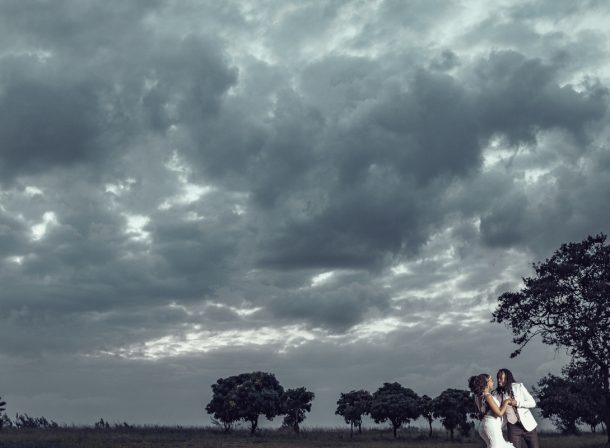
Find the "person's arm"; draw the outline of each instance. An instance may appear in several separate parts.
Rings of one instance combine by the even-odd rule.
[[[492,411],[496,416],[501,417],[505,414],[508,403],[510,400],[508,399],[503,401],[502,405],[498,408],[498,407],[495,401],[491,395],[492,394],[487,394],[485,397],[487,404]]]
[[[531,395],[523,384],[520,384],[521,396],[524,398],[520,400],[515,400],[516,404],[514,404],[518,407],[527,408],[532,408],[536,407],[536,401]]]

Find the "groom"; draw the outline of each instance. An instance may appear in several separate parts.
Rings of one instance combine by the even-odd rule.
[[[507,425],[508,439],[516,448],[523,448],[525,443],[528,448],[539,448],[539,442],[536,428],[537,424],[530,410],[536,406],[536,402],[522,383],[517,383],[509,369],[500,369],[497,374],[497,381],[498,387],[494,392],[501,403],[505,399],[510,399],[512,400],[506,411],[505,417]]]

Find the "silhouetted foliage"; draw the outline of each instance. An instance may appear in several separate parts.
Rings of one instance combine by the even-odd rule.
[[[540,335],[544,343],[566,348],[576,362],[592,363],[598,366],[604,395],[607,438],[610,444],[610,343],[610,250],[610,246],[606,245],[606,235],[601,234],[590,237],[581,242],[564,244],[548,259],[541,263],[534,263],[535,276],[523,279],[524,287],[518,292],[506,292],[499,297],[499,302],[492,319],[499,323],[504,322],[513,329],[513,342],[520,346],[510,357],[517,356],[533,337]]]
[[[212,422],[218,422],[223,425],[225,432],[230,431],[234,423],[240,419],[240,415],[237,400],[236,388],[240,384],[241,376],[230,376],[232,377],[218,379],[216,383],[212,385],[213,396],[210,402],[205,408],[208,414],[213,414]]]
[[[206,411],[225,424],[225,429],[229,430],[232,424],[239,419],[250,423],[251,434],[254,434],[258,426],[259,415],[263,415],[270,420],[281,413],[281,404],[280,399],[284,391],[282,387],[273,374],[262,372],[242,373],[225,379],[219,379],[216,384],[212,385],[213,397],[211,401],[206,407]]]
[[[45,429],[50,428],[56,428],[59,426],[56,422],[47,420],[45,417],[33,417],[26,414],[22,414],[16,413],[15,419],[13,423],[15,427],[20,429],[31,428],[41,428]]]
[[[537,404],[541,412],[543,417],[551,419],[560,430],[565,434],[578,434],[578,421],[580,418],[585,399],[578,383],[550,374],[538,381],[538,388],[534,388],[534,393],[538,399]]]
[[[0,420],[0,429],[5,428],[12,428],[15,426],[9,416],[5,413],[1,415]]]
[[[474,422],[470,421],[461,421],[458,426],[458,430],[461,436],[465,437],[469,437],[470,436],[470,432],[474,429],[475,425]]]
[[[434,420],[434,415],[433,399],[426,395],[420,397],[419,407],[420,409],[420,415],[428,422],[429,426],[429,438],[433,437],[432,436],[432,423]]]
[[[281,405],[281,413],[285,416],[283,422],[283,426],[290,427],[297,433],[300,431],[299,424],[304,421],[306,412],[310,412],[312,404],[311,401],[315,398],[315,394],[313,392],[307,391],[305,387],[301,387],[296,389],[288,389],[282,394],[280,399]]]
[[[596,427],[604,423],[605,402],[603,392],[603,384],[599,367],[591,362],[580,362],[572,361],[569,365],[565,366],[562,371],[563,376],[579,385],[579,389],[584,399],[580,411],[579,410],[581,423],[588,425],[593,433],[596,432]]]
[[[440,419],[442,424],[450,433],[451,440],[454,440],[454,432],[456,428],[460,428],[461,433],[467,431],[466,426],[468,423],[468,417],[475,418],[476,414],[476,410],[469,391],[449,388],[445,390],[437,397],[433,401],[433,416]]]
[[[5,400],[4,402],[0,396],[0,430],[1,430],[5,423],[3,418],[5,414],[4,413],[6,404]]]
[[[97,429],[110,429],[110,424],[103,419],[101,417],[99,421],[95,423],[94,427]]]
[[[334,414],[343,416],[346,423],[350,424],[350,437],[353,437],[353,430],[354,426],[358,426],[358,433],[361,434],[362,430],[362,417],[370,413],[372,399],[372,395],[366,390],[353,390],[347,393],[341,393],[339,400],[337,402],[337,408]]]
[[[397,430],[404,424],[416,419],[419,415],[419,397],[415,392],[408,388],[404,387],[396,382],[393,383],[386,383],[375,392],[372,396],[370,415],[377,424],[389,420],[392,426],[394,437],[397,437]]]

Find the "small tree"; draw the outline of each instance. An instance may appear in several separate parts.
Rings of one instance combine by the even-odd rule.
[[[420,399],[420,404],[419,402],[420,410],[420,415],[428,422],[429,426],[429,438],[433,437],[432,436],[432,423],[434,419],[434,415],[433,399],[426,395],[423,395]]]
[[[299,424],[304,421],[306,412],[310,412],[312,404],[311,401],[315,398],[315,394],[313,392],[307,391],[305,387],[301,387],[296,389],[287,389],[281,396],[281,413],[285,415],[283,422],[284,426],[292,427],[297,434],[300,431]]]
[[[354,426],[358,426],[358,433],[361,434],[362,420],[362,416],[370,413],[372,398],[371,394],[365,390],[353,390],[347,393],[341,393],[339,400],[337,402],[337,408],[334,414],[343,416],[346,423],[350,424],[350,437],[353,437],[353,432]]]
[[[543,417],[551,419],[560,430],[565,434],[578,434],[578,422],[581,416],[581,411],[585,405],[585,398],[580,389],[579,384],[573,381],[550,374],[538,381],[538,387],[533,390],[538,399],[537,403],[541,411]]]
[[[539,334],[544,343],[566,348],[576,362],[589,362],[598,365],[605,403],[605,418],[608,444],[610,441],[610,343],[610,250],[610,246],[606,245],[606,235],[600,234],[578,243],[564,244],[545,262],[532,264],[535,272],[533,277],[523,278],[524,287],[519,292],[506,292],[499,297],[497,309],[493,312],[493,320],[499,323],[505,323],[513,329],[513,342],[520,347],[510,356],[517,356],[530,340]]]
[[[47,420],[44,416],[42,417],[34,417],[30,416],[26,413],[22,414],[17,413],[15,417],[14,426],[20,429],[43,428],[56,428],[59,426],[56,422]]]
[[[433,416],[440,419],[442,424],[450,433],[450,440],[454,440],[454,430],[459,427],[462,432],[466,431],[466,425],[468,425],[468,416],[473,417],[475,412],[474,404],[469,392],[465,390],[451,389],[446,390],[433,400]]]
[[[590,427],[592,433],[596,432],[596,427],[601,424],[603,428],[605,406],[603,394],[603,387],[598,366],[592,363],[578,362],[573,361],[562,369],[563,376],[570,381],[575,383],[580,391],[583,401],[581,399],[582,407],[579,411],[580,417],[580,421]]]
[[[403,424],[407,424],[419,416],[419,397],[412,389],[405,388],[395,381],[394,383],[386,383],[375,392],[372,397],[370,415],[376,423],[381,423],[389,420],[393,429],[393,434],[396,439],[397,431]]]
[[[12,421],[9,416],[5,413],[0,417],[0,429],[3,428],[13,428],[14,426],[13,422]]]
[[[100,420],[95,423],[94,426],[95,429],[110,429],[110,424],[102,418],[100,418]]]

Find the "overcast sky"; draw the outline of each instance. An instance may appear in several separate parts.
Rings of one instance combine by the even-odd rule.
[[[19,411],[68,423],[92,423],[99,420],[191,425],[211,424],[204,408],[217,378],[258,370],[273,372],[286,388],[305,386],[317,394],[307,425],[341,425],[334,414],[339,393],[355,389],[373,390],[392,380],[430,397],[449,387],[466,388],[467,376],[508,367],[530,387],[548,372],[558,373],[566,357],[536,342],[513,361],[510,329],[490,321],[499,294],[519,288],[521,277],[531,274],[531,263],[545,259],[563,243],[610,230],[609,7],[606,1],[283,0],[233,1],[39,1],[7,0],[0,2],[0,394],[11,417]]]

